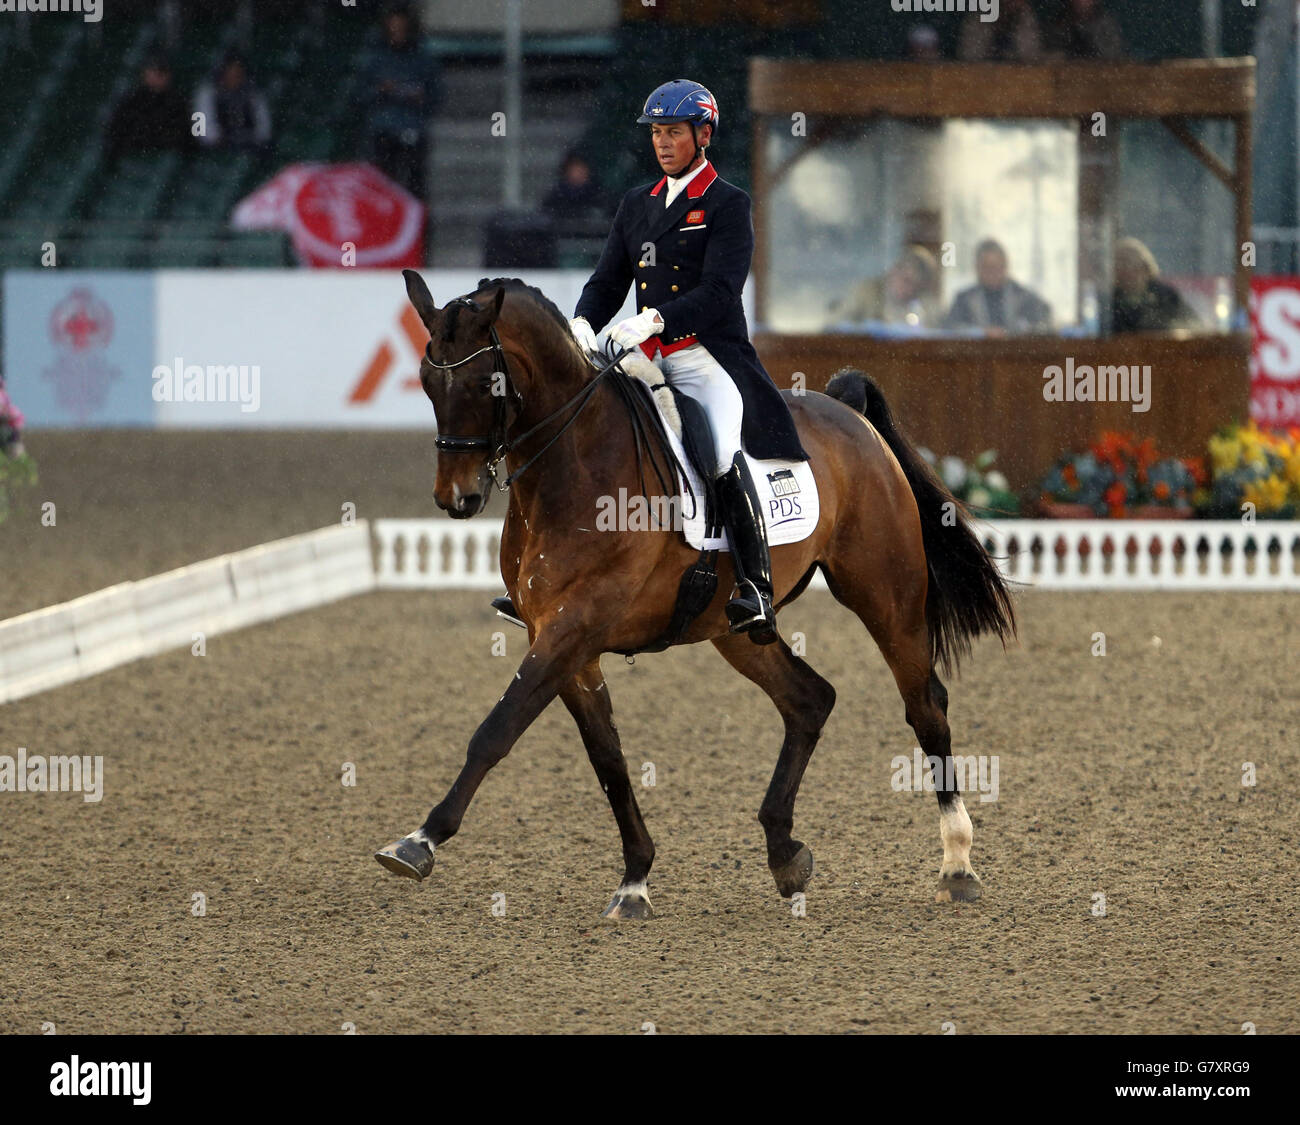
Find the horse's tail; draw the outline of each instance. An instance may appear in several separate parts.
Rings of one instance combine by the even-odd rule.
[[[1014,611],[1004,578],[971,528],[969,511],[945,487],[898,426],[879,386],[860,370],[845,367],[830,380],[825,393],[862,413],[890,448],[901,467],[917,502],[929,575],[925,612],[933,660],[947,672],[956,666],[961,655],[969,653],[971,639],[984,634],[996,635],[1004,644],[1017,633]]]

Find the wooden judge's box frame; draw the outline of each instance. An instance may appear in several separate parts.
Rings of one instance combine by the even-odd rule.
[[[776,384],[787,388],[798,371],[808,390],[820,390],[841,366],[861,367],[880,383],[900,421],[919,444],[968,459],[989,448],[999,450],[998,465],[1016,490],[1032,487],[1062,452],[1083,448],[1105,428],[1152,436],[1162,454],[1200,456],[1215,429],[1231,419],[1245,419],[1248,411],[1250,334],[1207,335],[1178,332],[1095,338],[1045,336],[986,339],[927,338],[883,339],[861,334],[792,335],[758,331],[753,343]],[[754,58],[749,68],[757,323],[767,323],[768,202],[773,189],[802,155],[832,135],[845,118],[1076,118],[1083,129],[1099,111],[1110,119],[1107,138],[1089,139],[1103,149],[1102,158],[1080,162],[1080,278],[1103,279],[1109,275],[1095,250],[1116,240],[1115,187],[1119,173],[1115,121],[1130,118],[1158,119],[1234,194],[1236,246],[1251,239],[1251,167],[1255,66],[1254,59],[1182,60],[1153,63],[1071,63],[1037,64],[814,62]],[[1150,366],[1150,410],[1135,413],[1130,402],[1055,403],[1044,400],[1044,370],[1073,356],[1076,364]],[[780,167],[767,166],[763,138],[771,118],[787,121],[795,111],[806,114],[809,146]],[[1234,165],[1230,168],[1187,127],[1189,118],[1232,120],[1234,127]],[[1248,309],[1251,271],[1238,256],[1234,282],[1237,309]]]

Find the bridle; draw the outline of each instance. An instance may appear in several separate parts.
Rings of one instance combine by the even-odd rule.
[[[498,490],[503,492],[542,456],[579,416],[604,376],[617,367],[630,349],[623,349],[576,394],[549,415],[523,433],[512,438],[508,436],[507,397],[511,397],[522,407],[523,397],[512,382],[506,357],[495,324],[489,327],[489,343],[461,359],[445,365],[431,359],[432,339],[426,347],[423,362],[436,369],[446,371],[459,368],[486,353],[491,353],[496,372],[504,376],[508,394],[495,395],[491,432],[485,436],[436,435],[435,446],[439,451],[455,454],[489,451],[488,473]],[[501,481],[497,475],[497,467],[507,455],[539,430],[575,404],[577,409],[544,446],[522,466]],[[466,296],[451,302],[478,310],[478,305]]]

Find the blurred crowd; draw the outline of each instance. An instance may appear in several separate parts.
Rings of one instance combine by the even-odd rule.
[[[225,54],[210,74],[189,94],[176,87],[172,66],[165,54],[152,54],[142,66],[138,83],[113,109],[106,133],[105,156],[112,162],[125,155],[149,155],[167,151],[221,150],[272,151],[275,143],[274,124],[267,99],[242,52],[233,49]],[[418,197],[424,198],[429,147],[429,123],[440,100],[439,68],[435,59],[423,49],[417,14],[409,3],[393,3],[384,10],[374,45],[367,52],[358,107],[364,121],[358,156],[367,159]]]
[[[908,245],[883,276],[865,279],[830,306],[832,322],[895,325],[927,330],[973,332],[991,337],[1054,332],[1053,310],[1046,301],[1012,276],[1009,253],[998,239],[986,238],[975,247],[975,284],[958,292],[945,310],[940,303],[940,266],[933,252],[921,244]],[[1118,22],[1103,0],[1001,0],[998,19],[985,23],[976,10],[963,21],[954,56],[960,61],[1034,63],[1070,60],[1118,60],[1127,56],[1127,48]],[[1112,333],[1156,331],[1199,327],[1201,319],[1175,287],[1161,279],[1160,267],[1148,246],[1131,236],[1117,242],[1113,262],[1113,287],[1106,310],[1098,298],[1083,302],[1083,329],[1095,331],[1103,312],[1108,312]],[[919,62],[941,62],[947,60],[938,30],[927,23],[916,23],[908,34],[907,59]]]
[[[955,57],[963,61],[993,61],[1029,63],[1062,60],[1113,60],[1125,57],[1127,50],[1119,24],[1102,0],[1001,0],[997,20],[984,22],[977,11],[969,14],[962,26]],[[937,29],[921,22],[913,27],[908,39],[908,57],[914,61],[939,61],[945,57]]]
[[[125,155],[149,155],[166,151],[189,151],[200,147],[216,149],[265,149],[272,141],[272,126],[267,102],[249,72],[245,58],[238,51],[230,51],[188,99],[176,86],[171,65],[164,54],[152,54],[142,66],[139,84],[114,107],[106,132],[105,155],[111,162]]]
[[[975,247],[976,284],[958,292],[945,312],[940,306],[939,262],[925,245],[909,245],[882,277],[866,279],[831,306],[831,322],[872,323],[942,331],[973,332],[990,337],[1049,333],[1054,331],[1053,311],[1046,301],[1011,276],[1009,254],[997,239],[987,238]],[[1109,307],[1112,334],[1200,328],[1201,320],[1176,288],[1161,279],[1159,266],[1149,247],[1134,237],[1119,239],[1114,252],[1114,284]],[[1102,309],[1084,310],[1084,328],[1095,334]]]

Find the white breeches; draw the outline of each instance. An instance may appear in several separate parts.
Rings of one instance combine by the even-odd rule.
[[[730,471],[735,454],[740,451],[743,414],[743,399],[733,380],[702,344],[696,343],[665,356],[657,351],[652,361],[663,373],[670,384],[702,405],[711,425],[717,459],[716,476]]]

